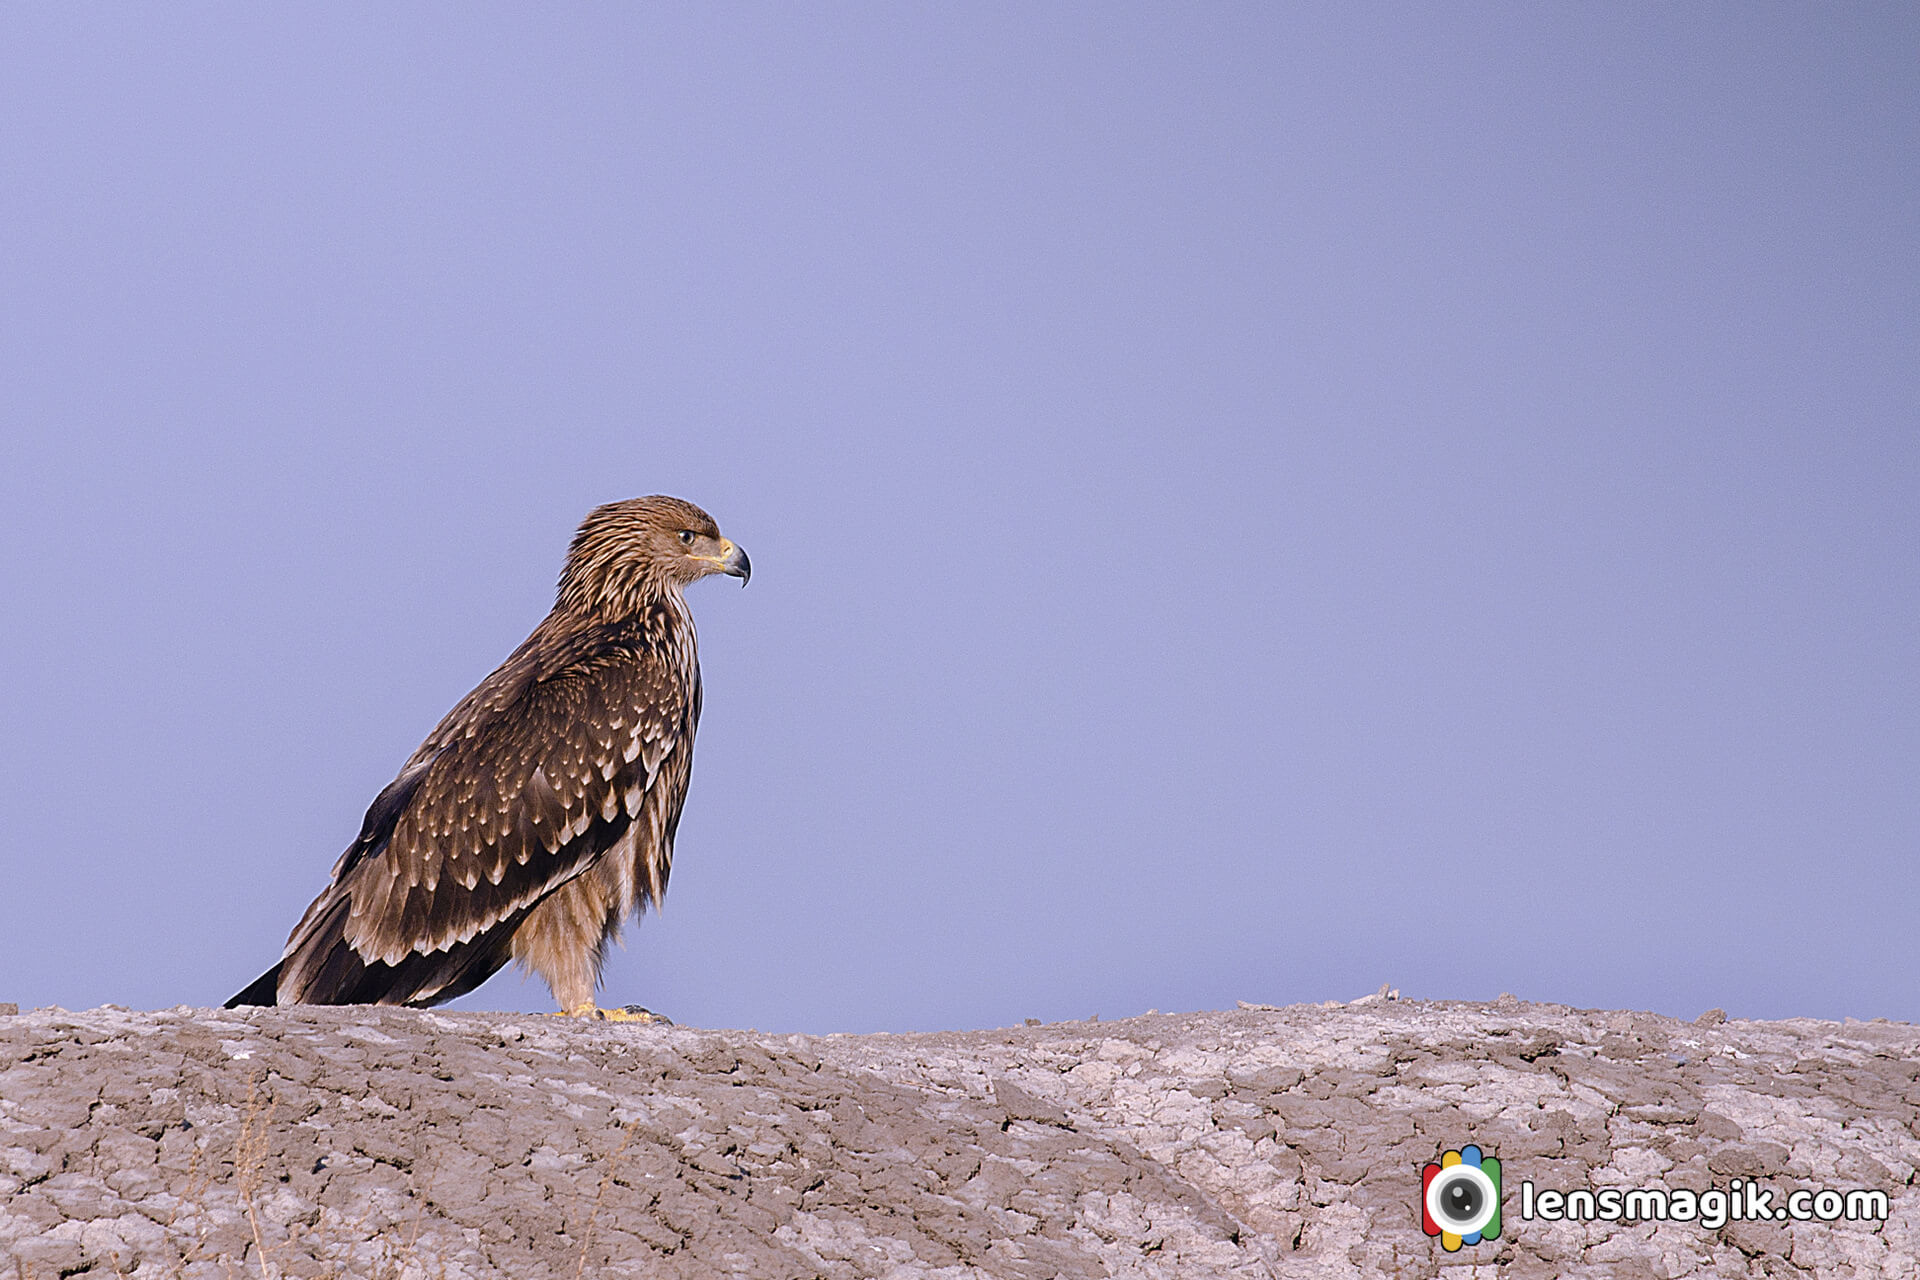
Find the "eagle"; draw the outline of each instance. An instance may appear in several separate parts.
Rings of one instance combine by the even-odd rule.
[[[750,578],[750,559],[700,507],[657,494],[601,506],[588,514],[571,541],[552,610],[512,655],[451,710],[371,803],[358,836],[334,865],[330,882],[293,928],[281,960],[225,1006],[313,1004],[436,1005],[472,991],[511,960],[545,980],[563,1014],[646,1021],[646,1010],[599,1010],[594,1003],[607,950],[627,918],[663,900],[689,778],[702,695],[694,622],[682,592],[709,574]]]

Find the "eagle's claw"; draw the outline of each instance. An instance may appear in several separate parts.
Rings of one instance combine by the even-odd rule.
[[[618,1022],[649,1023],[669,1026],[674,1025],[670,1019],[637,1005],[629,1005],[603,1010],[590,1002],[555,1015]]]

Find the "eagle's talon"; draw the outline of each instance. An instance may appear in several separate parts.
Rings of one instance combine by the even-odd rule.
[[[649,1023],[669,1026],[674,1025],[670,1019],[637,1005],[628,1005],[610,1009],[603,1009],[592,1003],[586,1003],[557,1013],[550,1016],[569,1017],[618,1022]]]
[[[638,1005],[626,1005],[611,1014],[616,1020],[625,1021],[649,1022],[665,1026],[673,1026],[672,1020]]]

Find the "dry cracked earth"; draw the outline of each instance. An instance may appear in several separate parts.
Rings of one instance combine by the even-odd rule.
[[[1789,1276],[1920,1276],[1920,1028],[1900,1023],[1699,1021],[1521,1003],[1415,1003],[1375,997],[1350,1005],[1241,1010],[946,1034],[812,1037],[384,1009],[38,1011],[0,1018],[0,1276],[220,1277],[746,1276],[800,1277]],[[1885,1221],[1523,1222],[1517,1188],[1722,1188],[1752,1178],[1782,1197],[1798,1187],[1882,1190],[1890,1209]],[[1419,1228],[1420,1166],[1461,1142],[1478,1142],[1505,1162],[1502,1236],[1449,1254]]]

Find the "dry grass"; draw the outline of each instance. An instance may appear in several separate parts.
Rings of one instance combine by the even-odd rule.
[[[601,1206],[608,1188],[615,1176],[620,1160],[631,1141],[640,1123],[640,1117],[636,1117],[625,1126],[620,1142],[609,1157],[607,1170],[600,1181],[583,1235],[576,1271],[576,1280],[584,1275]]]
[[[272,1128],[278,1104],[269,1096],[264,1073],[250,1078],[240,1132],[233,1147],[234,1185],[250,1233],[254,1263],[262,1280],[279,1280],[285,1269],[269,1239],[270,1231],[263,1219],[259,1193],[272,1147]],[[217,1161],[203,1160],[207,1149],[197,1145],[189,1159],[186,1184],[162,1230],[182,1243],[184,1255],[169,1271],[174,1280],[182,1280],[195,1263],[217,1262],[228,1280],[253,1274],[244,1261],[237,1272],[231,1255],[211,1256],[207,1242],[212,1210],[209,1203]],[[407,1195],[416,1208],[403,1243],[370,1232],[372,1212],[349,1226],[349,1232],[380,1251],[370,1271],[355,1271],[347,1263],[331,1263],[325,1280],[402,1280],[409,1276],[445,1280],[445,1264],[436,1259],[430,1267],[419,1257],[417,1247],[425,1212],[425,1197],[412,1186],[410,1171]],[[319,1245],[297,1222],[288,1231],[284,1247],[297,1247],[303,1239]],[[34,1280],[31,1267],[22,1272],[16,1263],[18,1280]],[[117,1255],[112,1260],[116,1274],[125,1275]],[[195,1226],[190,1237],[182,1223],[183,1217]]]
[[[232,1145],[232,1190],[248,1229],[250,1259],[214,1249],[211,1239],[221,1162],[207,1145],[196,1144],[189,1156],[184,1183],[161,1230],[181,1251],[181,1257],[163,1272],[173,1280],[182,1280],[199,1264],[217,1264],[226,1280],[280,1280],[296,1256],[319,1261],[318,1255],[361,1244],[378,1252],[371,1264],[326,1260],[323,1280],[446,1280],[446,1262],[436,1257],[422,1258],[419,1248],[432,1182],[418,1188],[413,1179],[422,1162],[417,1157],[408,1171],[407,1198],[414,1202],[403,1240],[393,1229],[398,1221],[376,1227],[372,1208],[357,1222],[336,1221],[332,1232],[295,1222],[277,1243],[262,1198],[274,1147],[273,1130],[278,1109],[265,1072],[249,1078],[239,1132]],[[604,1169],[589,1209],[576,1261],[575,1280],[586,1277],[600,1214],[641,1121],[639,1117],[623,1126],[618,1142],[604,1158]],[[40,1280],[33,1266],[16,1258],[11,1273],[13,1280]],[[131,1275],[118,1252],[108,1260],[114,1275]],[[337,1243],[326,1238],[338,1232]]]
[[[279,1269],[261,1229],[257,1195],[261,1168],[267,1154],[274,1105],[270,1102],[264,1117],[260,1113],[259,1090],[265,1076],[251,1076],[249,1080],[246,1111],[234,1155],[236,1186],[240,1194],[255,1246],[263,1280],[279,1280]]]

